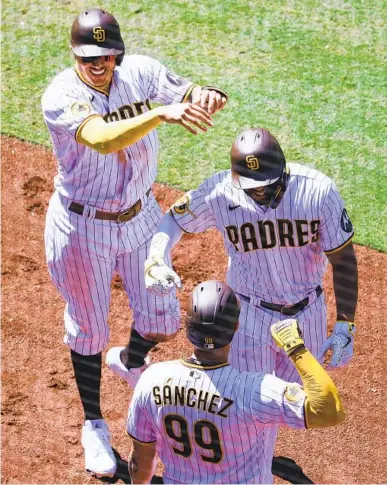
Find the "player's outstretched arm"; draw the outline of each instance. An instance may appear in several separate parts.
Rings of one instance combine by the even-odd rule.
[[[164,263],[172,249],[182,237],[183,231],[177,223],[169,211],[163,217],[160,222],[157,231],[152,239],[148,257],[144,264],[145,280],[146,288],[153,293],[160,296],[170,293],[174,287],[181,288],[181,281],[177,273]]]
[[[349,363],[352,358],[354,350],[354,336],[356,331],[356,327],[354,321],[358,295],[358,276],[357,261],[352,242],[350,242],[340,250],[327,255],[328,259],[332,266],[333,272],[333,280],[337,311],[336,323],[332,334],[323,342],[319,356],[320,361],[329,349],[334,350],[327,368],[330,369],[344,366]]]
[[[142,443],[133,439],[133,449],[128,459],[128,468],[133,484],[149,484],[154,474],[156,467],[156,442],[148,443]]]
[[[170,124],[178,124],[186,129],[193,134],[197,134],[199,130],[204,132],[207,131],[207,126],[212,126],[211,116],[206,110],[199,106],[191,103],[178,103],[170,105],[158,107],[134,118],[107,123],[101,116],[92,116],[85,121],[79,128],[77,132],[76,138],[78,142],[91,148],[102,154],[112,153],[123,149],[133,144],[150,132],[163,122]]]
[[[278,322],[271,326],[271,333],[277,345],[281,348],[285,350],[294,364],[302,380],[306,397],[304,405],[305,413],[305,417],[307,428],[320,428],[338,425],[345,419],[345,414],[339,393],[337,388],[330,377],[308,349],[305,348],[298,325],[297,320],[293,319],[288,319]]]

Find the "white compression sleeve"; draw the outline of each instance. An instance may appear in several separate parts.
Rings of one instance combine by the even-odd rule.
[[[160,222],[156,233],[152,239],[148,258],[160,258],[164,259],[170,252],[174,246],[178,243],[182,236],[183,232],[181,228],[177,223],[169,211],[163,216]]]

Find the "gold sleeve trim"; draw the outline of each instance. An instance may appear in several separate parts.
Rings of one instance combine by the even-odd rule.
[[[184,359],[180,359],[180,361],[183,365],[187,367],[200,369],[207,370],[211,370],[227,366],[231,365],[230,364],[226,362],[227,363],[224,363],[216,365],[200,365],[189,362]]]
[[[342,249],[350,243],[354,235],[354,233],[353,233],[348,240],[338,247],[334,249],[330,250],[323,251],[326,253],[324,254],[331,254],[336,252]]]
[[[101,115],[97,114],[92,114],[82,121],[82,122],[77,129],[75,135],[75,139],[78,143],[82,143],[83,142],[81,138],[81,131],[87,122],[96,117],[98,117],[102,118]]]
[[[198,86],[197,84],[192,84],[192,86],[188,89],[183,98],[182,102],[186,102],[188,98],[192,92],[194,88]]]

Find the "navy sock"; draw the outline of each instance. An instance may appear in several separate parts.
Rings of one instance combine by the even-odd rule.
[[[128,344],[125,348],[121,353],[121,359],[124,365],[128,368],[136,368],[141,367],[144,363],[144,359],[151,349],[155,347],[158,342],[148,340],[144,338],[134,329],[132,329],[130,337]]]
[[[74,370],[75,377],[83,408],[84,410],[86,420],[102,419],[100,404],[100,390],[101,378],[102,352],[95,355],[82,355],[71,350],[71,358]]]

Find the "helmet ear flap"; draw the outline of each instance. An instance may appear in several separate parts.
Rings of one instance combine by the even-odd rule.
[[[285,191],[287,187],[288,177],[289,171],[288,173],[288,168],[289,167],[285,166],[275,193],[269,205],[271,209],[275,209],[278,206],[282,199]]]
[[[124,58],[125,52],[125,48],[122,53],[116,56],[116,65],[119,66],[122,64]]]

